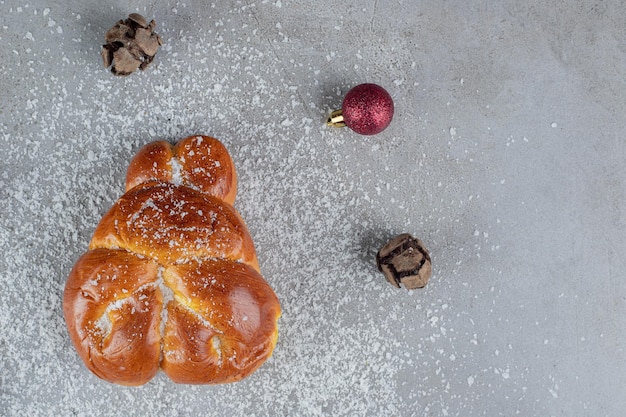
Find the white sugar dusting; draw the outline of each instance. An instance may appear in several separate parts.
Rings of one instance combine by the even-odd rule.
[[[212,349],[217,353],[218,357],[218,365],[221,365],[223,361],[223,357],[222,344],[220,339],[217,335],[212,337],[211,338],[210,340]]]
[[[163,279],[163,274],[164,268],[159,266],[158,273],[158,277],[157,281],[155,285],[160,290],[162,297],[162,303],[160,325],[160,335],[163,337],[168,318],[168,311],[167,307],[171,301],[174,301],[174,292],[170,287],[166,285]]]
[[[181,164],[178,159],[179,158],[173,157],[170,159],[170,163],[172,172],[172,178],[171,182],[175,185],[182,185],[183,183],[183,177],[182,172],[183,168]]]
[[[105,310],[102,315],[94,324],[96,328],[102,332],[103,338],[107,338],[109,336],[112,329],[112,322],[110,318],[110,312],[121,309],[124,305],[135,301],[130,297],[124,297],[126,298],[121,298],[109,304]]]
[[[569,224],[581,221],[575,208],[554,202],[553,212],[545,208],[556,188],[551,177],[572,173],[565,164],[579,149],[564,143],[565,152],[552,159],[547,144],[578,135],[594,138],[563,114],[535,121],[541,131],[506,128],[510,119],[528,116],[528,108],[514,108],[511,95],[545,90],[542,85],[516,85],[516,81],[569,79],[569,73],[539,76],[520,59],[504,54],[495,66],[481,61],[502,52],[489,43],[479,48],[456,39],[478,39],[472,31],[482,30],[512,51],[511,38],[524,36],[531,48],[536,26],[524,31],[492,14],[483,23],[465,20],[471,9],[426,7],[424,14],[404,16],[399,7],[382,14],[382,3],[327,9],[301,1],[219,2],[198,8],[180,2],[131,6],[158,23],[156,30],[166,41],[148,70],[117,79],[101,66],[99,54],[104,30],[125,16],[77,2],[70,11],[57,4],[28,3],[18,7],[0,0],[5,13],[0,18],[2,100],[0,104],[0,248],[0,415],[16,416],[204,415],[209,416],[375,416],[564,415],[570,410],[597,415],[597,394],[574,395],[591,370],[600,374],[608,368],[593,351],[624,359],[623,351],[614,351],[614,315],[624,304],[612,295],[624,293],[620,279],[604,287],[600,305],[581,295],[586,278],[571,267],[581,252],[608,265],[594,279],[623,270],[618,253],[623,239],[597,250],[563,234]],[[142,388],[121,387],[101,381],[84,366],[70,342],[63,318],[63,286],[74,263],[87,249],[90,236],[103,215],[124,192],[125,169],[136,151],[151,140],[175,140],[202,133],[221,139],[234,157],[238,178],[237,209],[245,219],[256,246],[262,274],[277,293],[283,310],[275,353],[253,376],[237,383],[217,386],[177,386],[161,373]],[[331,129],[323,122],[352,85],[369,80],[384,84],[397,102],[397,113],[388,131],[374,137],[360,137],[345,129]],[[407,231],[423,240],[433,259],[434,274],[426,289],[409,291],[393,288],[376,269],[375,254],[389,237]],[[561,200],[591,200],[596,214],[615,223],[605,230],[622,230],[624,223],[603,211],[619,200],[595,191],[603,181],[623,186],[620,152],[610,153],[609,142],[582,147],[586,157],[576,167],[583,173],[597,159],[606,167],[604,174],[572,177],[576,186],[563,191]],[[359,39],[358,47],[349,42],[310,41],[307,32]],[[181,214],[205,216],[208,223],[216,216],[191,207],[169,207]],[[112,303],[98,325],[105,334],[112,328],[107,315],[125,302]],[[611,384],[606,395],[617,407],[623,403],[618,384]],[[536,248],[552,243],[564,257],[551,258]],[[175,298],[160,276],[158,283],[165,304]],[[575,326],[583,317],[593,322],[599,333]],[[179,160],[172,161],[174,183],[182,182]],[[579,227],[584,242],[597,242],[596,235]],[[432,59],[447,50],[455,51],[454,59]],[[552,52],[546,36],[536,53]],[[533,233],[532,226],[548,221],[551,228]],[[583,82],[559,91],[565,98]],[[598,308],[608,320],[592,320]],[[565,72],[575,62],[553,66]],[[545,97],[541,111],[553,111]],[[144,215],[157,207],[147,201]],[[162,311],[161,335],[168,314]],[[603,158],[587,158],[599,149]],[[553,213],[565,211],[567,222]],[[581,334],[565,333],[572,326]]]

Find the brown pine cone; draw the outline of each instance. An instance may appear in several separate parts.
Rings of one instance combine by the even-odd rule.
[[[391,284],[399,288],[402,283],[406,289],[414,289],[424,287],[428,282],[432,273],[432,268],[430,255],[428,251],[420,240],[413,237],[409,234],[405,233],[395,237],[380,249],[376,256],[377,267]]]
[[[113,74],[121,76],[126,76],[132,73],[138,69],[144,70],[153,60],[159,47],[163,43],[162,39],[154,30],[156,23],[153,19],[148,24],[144,17],[136,13],[132,13],[126,20],[120,20],[110,29],[106,32],[105,37],[106,44],[104,45],[101,53],[104,65],[107,69],[112,64],[111,70]]]

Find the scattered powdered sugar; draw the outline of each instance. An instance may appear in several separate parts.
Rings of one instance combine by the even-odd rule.
[[[223,357],[222,345],[219,336],[215,335],[215,336],[211,337],[210,342],[211,340],[211,346],[216,353],[217,351],[218,357],[218,365],[221,365],[223,360],[222,355]]]
[[[183,182],[182,169],[182,165],[176,157],[171,157],[170,162],[172,173],[172,177],[171,182],[176,185],[181,185]]]
[[[12,6],[0,19],[3,100],[0,104],[0,248],[0,414],[15,416],[114,416],[123,415],[292,416],[551,415],[567,400],[581,410],[596,402],[592,395],[576,398],[563,387],[574,387],[598,363],[589,346],[593,341],[608,349],[599,335],[610,331],[598,323],[598,334],[564,334],[555,316],[574,320],[595,310],[581,294],[582,271],[568,269],[574,284],[545,278],[545,270],[560,271],[574,264],[530,251],[545,232],[531,229],[547,215],[536,208],[546,197],[537,193],[537,184],[549,194],[552,159],[544,158],[545,145],[527,131],[516,135],[491,127],[492,102],[500,90],[476,93],[474,75],[463,74],[462,82],[440,81],[443,65],[456,66],[430,57],[451,45],[436,37],[415,42],[416,16],[392,10],[379,20],[369,6],[326,9],[310,2],[265,1],[218,3],[200,8],[177,2],[136,11],[155,19],[165,43],[149,69],[120,80],[101,67],[99,52],[104,31],[121,17],[114,10],[76,3],[71,11],[34,5]],[[222,140],[233,156],[239,177],[236,207],[246,221],[255,242],[263,275],[275,290],[283,308],[275,354],[255,374],[239,383],[217,386],[177,386],[161,374],[141,388],[127,388],[102,382],[85,368],[71,344],[63,320],[62,299],[66,276],[87,245],[97,222],[124,191],[125,169],[135,152],[152,139],[173,141],[194,134],[207,134]],[[326,115],[340,105],[344,93],[357,82],[381,82],[396,100],[396,119],[384,134],[368,138],[324,126]],[[393,234],[414,233],[432,253],[434,274],[426,289],[411,291],[394,289],[375,268],[375,253]],[[329,33],[362,38],[358,47],[349,43],[312,42],[307,33]],[[436,93],[454,87],[455,100],[467,93],[481,106],[479,115]],[[555,234],[576,218],[574,211],[568,221],[550,217]],[[165,302],[175,297],[159,280]],[[468,127],[467,112],[479,130]],[[607,167],[620,167],[609,157]]]
[[[156,284],[160,291],[162,295],[162,307],[161,311],[160,332],[162,337],[165,333],[165,327],[167,322],[168,316],[168,307],[169,303],[175,299],[173,290],[165,284],[163,277],[164,268],[159,266],[158,271],[158,278]]]
[[[102,332],[103,337],[106,338],[110,333],[112,329],[112,322],[110,318],[110,312],[121,309],[125,304],[133,303],[136,301],[130,296],[116,300],[108,305],[100,318],[95,322],[95,326],[98,330]]]

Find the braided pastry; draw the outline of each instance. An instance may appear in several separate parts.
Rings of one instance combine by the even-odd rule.
[[[233,162],[225,147],[216,139],[205,136],[191,136],[173,146],[163,141],[151,143],[140,150],[130,163],[126,180],[126,192],[104,216],[94,232],[88,251],[77,261],[67,280],[63,300],[64,314],[71,339],[84,363],[94,374],[107,381],[124,385],[140,385],[146,383],[161,369],[176,383],[211,384],[237,381],[251,374],[271,355],[277,339],[277,321],[280,315],[280,307],[276,295],[260,274],[254,245],[244,222],[232,205],[236,194],[236,175]]]

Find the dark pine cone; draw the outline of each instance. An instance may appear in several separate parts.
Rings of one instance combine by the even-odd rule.
[[[425,286],[430,278],[432,273],[431,259],[429,253],[419,239],[414,238],[409,234],[402,234],[395,237],[380,249],[376,256],[377,266],[391,284],[399,288],[401,283],[408,289],[412,289],[421,288]]]
[[[136,13],[132,13],[126,20],[120,20],[110,29],[106,32],[105,37],[106,44],[104,45],[101,53],[102,55],[104,66],[108,68],[112,64],[111,70],[115,75],[126,76],[139,69],[143,70],[153,61],[158,49],[162,44],[162,38],[153,31],[157,23],[153,20],[148,23],[144,17]]]

